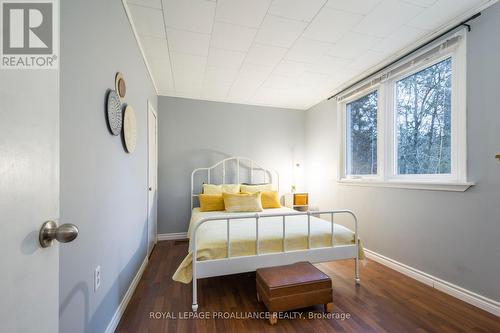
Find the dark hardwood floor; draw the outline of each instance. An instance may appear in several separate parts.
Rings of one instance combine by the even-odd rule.
[[[180,319],[181,316],[188,316],[191,312],[191,286],[175,282],[171,278],[177,267],[186,254],[188,242],[180,241],[164,241],[157,244],[151,256],[150,261],[118,327],[116,332],[310,332],[500,332],[500,321],[497,317],[427,286],[368,259],[360,265],[361,283],[360,287],[355,287],[353,279],[353,260],[324,263],[316,266],[332,277],[334,292],[334,313],[347,319],[307,319],[310,310],[321,316],[323,307],[319,305],[315,307],[301,310],[301,314],[306,319],[279,319],[277,325],[272,326],[264,319]],[[199,280],[199,314],[203,312],[229,312],[240,317],[250,312],[266,311],[264,305],[257,302],[255,288],[255,273],[243,274]],[[151,318],[152,312],[155,316],[164,317],[159,319]],[[177,319],[168,318],[176,315]],[[291,317],[295,313],[287,313]]]

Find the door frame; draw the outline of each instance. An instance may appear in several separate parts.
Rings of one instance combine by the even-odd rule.
[[[157,242],[157,213],[155,214],[156,220],[154,228],[155,230],[155,235],[153,245],[150,249],[151,240],[150,237],[150,224],[154,221],[151,221],[150,214],[149,210],[151,206],[149,188],[152,184],[150,182],[151,178],[150,175],[151,169],[150,148],[151,150],[150,133],[151,128],[150,125],[150,113],[152,113],[156,120],[155,129],[156,150],[154,154],[156,162],[156,171],[155,184],[156,193],[158,193],[158,116],[157,112],[154,108],[149,99],[147,105],[147,125],[148,129],[147,134],[148,150],[148,174],[148,189],[147,193],[148,211],[147,218],[148,222],[147,237],[147,255],[150,255],[154,246]],[[157,212],[157,207],[158,199],[155,195],[153,204]]]

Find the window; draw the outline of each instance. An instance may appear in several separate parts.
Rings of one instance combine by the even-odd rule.
[[[465,76],[465,33],[458,33],[438,45],[434,45],[409,58],[407,62],[398,64],[366,82],[361,83],[361,87],[351,91],[339,98],[340,120],[340,181],[353,184],[451,190],[462,191],[468,188],[472,183],[468,183],[466,175]]]
[[[397,133],[397,174],[451,174],[451,92],[452,60],[449,58],[395,82],[395,88],[396,118],[395,129]]]
[[[370,175],[377,174],[377,99],[378,93],[375,91],[371,93],[346,104],[347,124],[347,156],[347,164],[346,175]]]

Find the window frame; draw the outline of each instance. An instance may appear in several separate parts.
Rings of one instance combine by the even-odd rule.
[[[380,157],[381,141],[379,136],[381,132],[380,129],[380,119],[381,95],[383,93],[381,85],[377,84],[369,89],[360,92],[350,96],[341,102],[343,112],[341,112],[340,130],[341,150],[341,155],[339,167],[342,179],[357,180],[361,179],[368,180],[380,180],[382,175],[380,165]],[[347,104],[357,100],[370,94],[376,91],[378,96],[377,103],[377,174],[372,174],[348,175],[347,170],[348,165],[347,156],[347,135],[348,131],[347,124]]]
[[[381,174],[379,164],[379,158],[382,146],[380,146],[379,137],[378,137],[380,132],[379,128],[380,114],[379,110],[381,105],[380,100],[380,85],[377,85],[371,88],[350,96],[346,100],[342,102],[344,108],[342,125],[343,127],[342,131],[343,135],[342,136],[344,151],[343,156],[342,169],[342,173],[346,179],[380,179]],[[347,135],[349,132],[347,125],[348,120],[347,117],[347,104],[369,95],[377,91],[377,174],[355,175],[348,175],[347,172],[348,165],[347,156]]]
[[[458,44],[431,56],[417,64],[364,90],[358,92],[338,102],[337,107],[338,112],[339,152],[339,163],[338,182],[350,185],[394,187],[417,189],[463,191],[475,183],[467,182],[466,91],[466,33],[462,31],[455,34],[463,37]],[[452,66],[451,99],[451,174],[413,174],[403,175],[397,173],[397,136],[395,123],[396,101],[396,83],[400,80],[410,76],[424,69],[432,66],[451,57]],[[347,114],[346,105],[351,102],[378,90],[377,115],[377,175],[347,175]],[[409,63],[428,50],[426,49],[406,59]]]

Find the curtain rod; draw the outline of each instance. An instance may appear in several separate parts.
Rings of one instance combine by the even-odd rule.
[[[471,27],[468,22],[475,19],[481,15],[481,11],[472,16],[456,25],[421,45],[408,52],[381,68],[375,71],[352,84],[333,95],[328,98],[327,101],[351,89],[367,79],[368,78],[380,72],[397,63],[412,54],[427,46],[437,40],[451,32],[459,27],[463,26],[467,27],[468,31],[471,31]]]

